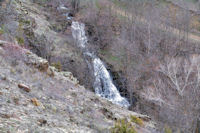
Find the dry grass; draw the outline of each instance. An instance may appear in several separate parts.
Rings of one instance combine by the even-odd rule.
[[[135,116],[129,116],[131,117],[131,121],[141,126],[145,125],[144,124],[143,120]]]

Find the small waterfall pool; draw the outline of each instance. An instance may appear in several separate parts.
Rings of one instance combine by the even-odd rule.
[[[77,22],[72,22],[72,27],[71,25],[72,30],[72,34],[78,46],[82,50],[83,54],[90,56],[90,57],[92,60],[93,61],[88,61],[93,68],[94,75],[95,79],[94,84],[95,93],[100,96],[114,103],[124,107],[129,107],[130,105],[126,98],[122,97],[119,92],[116,86],[114,85],[111,77],[103,62],[102,62],[100,58],[96,57],[93,53],[88,50],[87,45],[88,40],[85,34],[85,25],[81,23]]]

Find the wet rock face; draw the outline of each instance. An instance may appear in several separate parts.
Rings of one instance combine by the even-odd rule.
[[[114,84],[113,85],[113,81],[105,65],[100,58],[96,55],[95,55],[93,50],[89,50],[88,43],[88,39],[85,33],[85,24],[75,21],[73,21],[72,24],[72,34],[75,41],[76,39],[77,48],[79,48],[83,54],[83,55],[91,57],[92,61],[93,62],[88,62],[91,61],[86,59],[88,58],[84,58],[87,60],[84,60],[88,63],[88,67],[92,66],[93,69],[89,69],[89,71],[94,71],[93,75],[95,80],[93,84],[94,86],[95,93],[99,96],[100,96],[114,103],[124,107],[128,107],[130,105],[128,101],[123,97],[120,94],[118,90]]]
[[[127,80],[124,73],[121,71],[116,71],[114,70],[114,66],[108,62],[107,63],[104,59],[105,64],[106,62],[107,68],[107,69],[110,73],[113,80],[114,85],[116,86],[119,91],[121,95],[122,96],[127,98],[130,103],[131,100],[132,105],[130,106],[135,106],[135,105],[137,101],[136,95],[135,97],[133,93],[131,98],[129,91],[128,93],[128,91]],[[99,42],[98,37],[95,36],[95,31],[93,25],[90,24],[92,23],[87,23],[86,21],[86,33],[89,38],[90,43],[94,46],[91,46],[94,50],[96,46],[95,46],[98,42],[98,40]],[[100,49],[96,49],[97,51]]]
[[[107,65],[109,72],[110,72],[113,79],[114,84],[115,84],[120,92],[121,95],[129,99],[130,97],[130,96],[127,89],[127,84],[126,79],[122,72],[118,72],[114,71],[114,69],[112,65]]]
[[[130,95],[131,92],[128,91],[127,80],[124,73],[121,71],[115,71],[113,66],[111,64],[107,63],[107,68],[111,74],[111,75],[113,79],[113,81],[115,85],[118,89],[120,93],[122,96],[127,98],[131,105],[129,108],[131,110],[135,110],[136,105],[137,107],[139,96],[136,92],[132,92],[132,95],[131,93]]]

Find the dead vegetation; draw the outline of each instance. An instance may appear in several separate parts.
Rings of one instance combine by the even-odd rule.
[[[127,1],[127,5],[124,9],[122,2],[115,1],[118,6],[118,8],[113,7],[105,2],[99,2],[95,5],[90,4],[91,8],[85,18],[88,25],[88,34],[91,38],[91,45],[94,45],[101,56],[108,64],[113,64],[113,68],[117,71],[122,71],[126,79],[126,87],[128,91],[126,95],[134,106],[136,94],[138,97],[136,107],[132,110],[144,111],[149,115],[153,115],[155,119],[159,120],[164,128],[165,123],[172,128],[172,131],[177,131],[192,132],[196,130],[199,114],[197,113],[200,107],[198,100],[199,93],[198,70],[199,47],[198,43],[200,40],[193,38],[190,32],[192,29],[191,25],[193,22],[191,21],[192,15],[189,10],[177,10],[176,8],[151,0],[153,1]],[[144,105],[143,98],[154,104]],[[183,125],[182,121],[188,123]],[[106,27],[116,27],[114,28],[108,28]],[[105,38],[109,36],[109,40]]]
[[[70,34],[69,30],[70,22],[66,22],[64,17],[57,12],[54,12],[61,3],[69,7],[76,19],[83,21],[87,27],[87,33],[90,39],[89,41],[91,49],[95,50],[105,62],[112,66],[114,72],[120,72],[123,77],[124,86],[127,90],[121,89],[123,95],[127,97],[132,105],[131,110],[136,110],[147,114],[153,117],[160,122],[161,128],[167,125],[166,132],[178,131],[193,132],[198,129],[199,113],[200,106],[199,103],[199,56],[200,51],[199,40],[199,36],[192,33],[194,28],[198,29],[199,23],[198,16],[194,16],[189,10],[179,10],[174,6],[152,0],[147,0],[141,1],[135,0],[131,1],[125,1],[125,5],[122,1],[115,0],[111,2],[106,0],[100,1],[86,1],[74,0],[67,2],[62,0],[58,1],[32,1],[44,7],[40,15],[37,10],[32,12],[29,8],[25,9],[36,16],[33,20],[28,17],[21,17],[19,23],[18,34],[13,38],[8,37],[8,31],[3,23],[8,22],[6,16],[12,13],[12,8],[9,8],[9,1],[5,1],[1,2],[0,15],[0,39],[4,37],[8,40],[16,40],[23,47],[30,49],[40,56],[47,59],[58,71],[67,70],[73,71],[86,84],[90,84],[91,79],[86,77],[89,72],[82,66],[86,66],[79,57],[71,57],[71,53],[75,52],[78,56],[79,51],[77,51],[69,45],[65,43],[67,39],[60,41],[59,39],[65,37]],[[5,57],[9,56],[9,60],[11,61],[13,66],[18,66],[18,60],[28,61],[27,52],[23,50],[17,45],[10,44],[3,47],[6,52]],[[50,74],[52,79],[55,75],[48,67],[48,62],[35,66],[42,71]],[[53,86],[49,85],[48,95],[59,98],[59,94],[63,94],[63,90],[59,90],[58,94],[54,94],[54,89],[61,84],[57,83]],[[123,121],[117,125],[118,130],[125,125]],[[37,105],[37,99],[33,99],[32,103]],[[60,22],[54,21],[50,22],[54,17]],[[49,36],[43,31],[51,31]],[[47,11],[56,14],[50,15],[44,11]],[[66,49],[63,53],[60,53],[60,49]],[[11,73],[16,74],[15,70],[10,70]],[[133,118],[133,121],[138,121],[138,118]],[[45,34],[39,36],[40,31]],[[52,44],[55,44],[62,47],[56,47]],[[19,103],[16,98],[14,103]],[[50,39],[53,35],[56,39]],[[0,45],[6,42],[0,41]],[[57,38],[59,42],[54,42]],[[68,54],[68,50],[73,52]],[[77,95],[73,93],[74,98]],[[143,122],[136,122],[141,124]],[[34,59],[31,63],[34,63]],[[73,103],[77,103],[75,100]],[[65,56],[62,55],[64,52]]]

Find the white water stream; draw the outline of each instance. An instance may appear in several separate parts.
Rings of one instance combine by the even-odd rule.
[[[82,49],[83,53],[84,54],[88,55],[93,59],[90,62],[93,67],[94,71],[95,82],[94,83],[95,93],[100,96],[109,100],[110,101],[114,103],[122,106],[127,107],[130,105],[128,101],[125,98],[121,96],[115,85],[114,85],[111,77],[103,62],[97,57],[88,50],[87,45],[88,44],[87,42],[88,40],[85,34],[85,25],[81,23],[77,22],[72,22],[72,34],[74,39],[76,40],[78,47]]]

